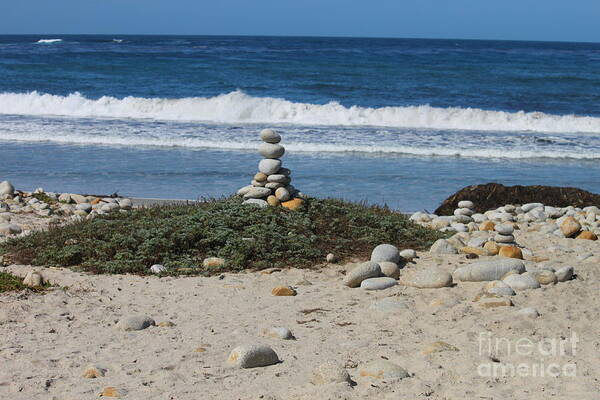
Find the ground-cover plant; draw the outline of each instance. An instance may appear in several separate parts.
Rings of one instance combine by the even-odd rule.
[[[382,207],[351,203],[335,199],[308,199],[300,209],[293,211],[277,207],[260,208],[241,204],[241,198],[234,197],[194,204],[161,206],[138,209],[127,213],[115,213],[10,240],[0,245],[0,254],[4,253],[13,262],[37,265],[70,267],[96,273],[149,273],[149,267],[154,264],[163,264],[171,271],[208,274],[229,271],[275,267],[310,267],[322,262],[327,253],[334,253],[341,261],[356,257],[367,259],[374,245],[391,242],[401,248],[423,249],[444,234],[412,224],[404,215]],[[225,258],[226,264],[223,268],[210,270],[202,269],[202,259],[215,256]]]
[[[18,291],[28,289],[35,291],[39,291],[44,290],[45,286],[39,287],[29,287],[23,284],[22,281],[23,279],[15,276],[11,274],[4,272],[0,272],[0,293],[12,291]]]

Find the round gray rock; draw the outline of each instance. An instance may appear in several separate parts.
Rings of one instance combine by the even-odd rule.
[[[291,195],[289,191],[289,190],[284,187],[280,187],[275,191],[275,195],[278,200],[282,202],[283,202],[287,201],[291,199]]]
[[[271,129],[265,129],[260,132],[260,137],[264,142],[273,144],[278,143],[281,141],[281,137],[275,130]]]
[[[378,263],[372,262],[369,261],[361,264],[351,271],[345,276],[343,281],[344,285],[351,287],[358,287],[365,279],[377,277],[381,276],[381,269]]]
[[[504,282],[511,287],[515,291],[532,289],[536,289],[541,287],[540,283],[533,277],[527,274],[512,274],[503,279]]]
[[[499,225],[495,225],[495,231],[502,235],[509,236],[507,235],[512,235],[514,231],[514,227],[510,225],[506,224],[497,224]]]
[[[398,265],[396,263],[388,261],[382,261],[377,263],[381,266],[380,267],[383,275],[387,277],[392,278],[397,280],[399,278],[400,274],[400,269]]]
[[[268,159],[277,159],[283,156],[285,152],[285,148],[279,144],[263,143],[259,147],[258,152],[264,157]]]
[[[398,248],[393,245],[389,244],[381,244],[376,246],[372,252],[371,257],[371,261],[376,262],[385,261],[392,262],[398,264],[400,260],[400,256]]]
[[[251,368],[269,366],[279,362],[279,358],[273,349],[267,345],[255,344],[245,345],[239,346],[232,350],[228,358],[228,363],[240,368]]]
[[[124,331],[137,331],[145,329],[151,326],[155,326],[155,321],[151,318],[147,316],[141,315],[130,315],[122,318],[116,325],[117,328]]]
[[[361,288],[367,290],[383,290],[395,286],[397,283],[396,279],[388,277],[377,277],[375,278],[369,278],[362,281],[360,285]]]
[[[463,281],[490,281],[501,280],[509,271],[514,271],[520,274],[525,272],[525,266],[522,260],[507,258],[502,258],[500,259],[496,259],[476,262],[459,268],[455,270],[453,275],[455,279]]]
[[[474,207],[474,203],[471,201],[468,200],[458,201],[458,208],[462,208],[473,209]]]
[[[347,371],[339,364],[334,362],[329,361],[320,365],[313,370],[312,374],[311,383],[317,385],[321,385],[335,383],[351,383],[350,377]]]
[[[264,159],[259,162],[259,163],[258,167],[259,171],[267,175],[272,175],[277,173],[281,167],[282,163],[281,160],[277,159]]]
[[[259,199],[264,198],[268,196],[272,193],[271,189],[267,188],[259,187],[254,187],[248,191],[247,192],[243,197],[246,199]]]

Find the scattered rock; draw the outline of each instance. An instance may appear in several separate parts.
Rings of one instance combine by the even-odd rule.
[[[400,269],[398,265],[396,263],[387,261],[382,261],[377,263],[380,265],[380,266],[382,274],[389,278],[398,279],[400,275]]]
[[[163,273],[167,271],[166,267],[160,264],[155,264],[150,267],[150,271],[154,274],[158,274]]]
[[[540,315],[536,309],[531,307],[527,307],[520,310],[516,312],[516,314],[523,317],[535,319],[536,318]]]
[[[503,279],[504,282],[510,286],[513,290],[517,291],[522,290],[535,289],[540,288],[540,284],[535,278],[530,275],[526,273],[527,274],[513,274],[508,276]]]
[[[161,327],[173,327],[176,325],[173,322],[169,321],[162,321],[156,326]]]
[[[313,370],[312,374],[311,383],[318,385],[322,385],[334,383],[345,383],[349,384],[351,381],[350,377],[348,373],[344,367],[334,362],[329,361],[320,365]]]
[[[416,271],[404,274],[401,278],[400,283],[404,285],[419,288],[437,288],[448,287],[452,285],[453,281],[452,275],[450,273],[436,269],[426,269],[424,270],[416,270]]]
[[[296,290],[288,286],[280,286],[273,288],[271,292],[273,296],[296,296],[297,294]]]
[[[570,216],[566,217],[560,226],[560,229],[564,236],[568,238],[572,237],[576,235],[580,232],[581,228],[581,226],[577,220],[574,217]]]
[[[205,258],[203,261],[203,267],[206,268],[220,268],[224,267],[226,262],[225,259],[218,257],[208,257],[210,258]]]
[[[525,272],[525,268],[524,263],[520,260],[508,258],[501,258],[503,259],[479,261],[463,267],[458,268],[453,274],[455,279],[463,281],[492,281],[499,280],[510,271],[521,273]]]
[[[496,280],[488,283],[484,288],[484,292],[490,294],[501,296],[512,296],[516,294],[514,290],[508,285],[504,282],[500,280]]]
[[[373,262],[369,261],[361,264],[357,267],[351,271],[344,277],[343,284],[352,288],[360,286],[361,282],[366,279],[371,278],[377,277],[381,276],[382,272],[380,267],[378,263]]]
[[[100,393],[100,397],[110,397],[117,398],[121,397],[123,393],[116,388],[114,387],[107,387],[103,389],[104,390]]]
[[[92,379],[101,377],[105,377],[106,369],[103,368],[95,365],[91,365],[87,367],[86,368],[82,376],[85,378]]]
[[[430,253],[437,254],[457,254],[458,252],[457,250],[448,240],[444,239],[439,239],[432,245],[430,249]]]
[[[372,252],[371,257],[371,261],[376,262],[385,261],[394,263],[398,264],[400,260],[400,256],[399,251],[396,247],[390,244],[381,244],[376,246]]]
[[[137,331],[145,329],[151,326],[155,326],[155,321],[151,318],[147,316],[141,315],[131,315],[122,318],[116,325],[117,328],[124,331]]]
[[[228,358],[228,363],[239,368],[248,368],[263,367],[275,364],[280,362],[278,356],[272,348],[266,345],[254,344],[252,345],[243,345],[233,349]]]
[[[387,360],[376,360],[359,367],[359,373],[361,377],[369,377],[381,380],[389,381],[403,379],[409,377],[409,373],[403,368]]]
[[[292,333],[288,328],[282,327],[271,327],[273,328],[265,329],[263,332],[264,335],[269,337],[276,338],[284,340],[291,340],[295,339]]]
[[[377,277],[375,278],[369,278],[362,281],[360,285],[361,288],[367,290],[383,290],[395,286],[397,283],[396,279],[388,277]]]
[[[590,240],[594,241],[599,239],[598,238],[597,235],[590,231],[582,231],[576,238],[577,239],[586,240]]]
[[[337,257],[332,253],[328,253],[326,257],[326,262],[329,263],[335,263],[337,261]]]
[[[564,282],[573,279],[574,269],[572,266],[564,266],[556,271],[555,274],[557,278],[558,282]]]
[[[39,272],[35,271],[29,271],[26,275],[23,281],[23,284],[29,287],[38,287],[43,285],[44,281],[43,277]]]
[[[500,249],[498,255],[502,257],[518,259],[523,259],[523,255],[521,250],[519,247],[513,246],[500,246]]]

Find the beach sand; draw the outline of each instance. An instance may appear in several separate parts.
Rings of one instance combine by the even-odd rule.
[[[485,308],[473,301],[486,282],[458,282],[457,286],[438,289],[418,289],[399,285],[379,292],[343,286],[343,273],[353,265],[326,265],[314,270],[282,269],[211,277],[178,277],[86,275],[67,270],[41,269],[45,278],[58,286],[43,294],[11,293],[0,295],[0,399],[93,399],[108,387],[114,387],[121,398],[136,399],[345,399],[371,398],[392,399],[502,399],[597,399],[600,391],[600,324],[598,267],[600,243],[552,237],[536,232],[516,232],[517,241],[532,251],[537,260],[549,259],[552,266],[573,265],[577,276],[574,280],[518,293],[512,297],[513,307]],[[281,363],[261,368],[239,369],[226,364],[231,349],[249,343],[267,344],[277,352]],[[435,266],[450,272],[473,261],[462,255],[437,255],[424,252],[401,272]],[[361,376],[361,368],[375,360],[388,360],[406,369],[412,375],[400,381]],[[346,369],[354,383],[311,384],[312,372],[320,363],[334,361]],[[125,332],[118,330],[115,323],[125,315],[140,314],[152,317],[158,323],[171,320],[173,327],[152,326],[141,331]],[[498,366],[517,367],[523,363],[530,371],[524,376],[484,376]],[[264,336],[263,329],[280,326],[289,328],[297,340],[285,340]],[[272,296],[271,289],[280,285],[291,285],[299,294],[289,297]],[[93,379],[81,377],[90,363],[106,369],[105,376]],[[541,314],[537,319],[516,315],[523,307],[535,307]],[[387,311],[372,308],[373,304],[389,297],[396,308]],[[446,351],[423,354],[431,344],[440,341],[455,347],[442,346]],[[4,269],[22,277],[33,267],[13,265]],[[552,350],[552,341],[563,340],[563,352]],[[547,376],[549,364],[557,364],[549,371],[577,376]],[[539,369],[542,362],[546,376],[533,376],[533,368]],[[577,257],[589,251],[594,255],[580,262]],[[515,348],[529,339],[533,346]],[[537,347],[540,342],[546,343],[542,351]]]

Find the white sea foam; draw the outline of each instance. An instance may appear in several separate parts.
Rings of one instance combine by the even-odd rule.
[[[123,41],[123,39],[112,39],[113,42],[118,43],[122,43]]]
[[[62,96],[37,93],[0,93],[0,114],[31,115],[57,115],[61,116],[148,119],[180,121],[196,121],[222,123],[247,123],[340,126],[376,126],[400,128],[414,128],[451,130],[501,131],[555,133],[587,133],[600,134],[600,118],[574,115],[554,115],[537,112],[512,112],[490,111],[473,108],[437,108],[426,105],[418,106],[370,108],[357,106],[346,107],[336,102],[324,104],[295,103],[284,99],[265,97],[253,97],[239,91],[208,98],[199,97],[178,99],[126,97],[121,99],[107,96],[96,99],[88,99],[78,93]]]
[[[41,39],[36,42],[36,43],[43,44],[48,44],[61,42],[64,40],[60,39]]]

